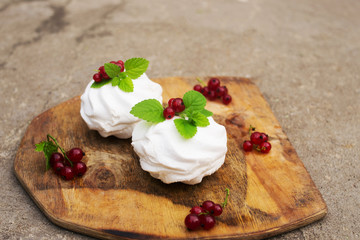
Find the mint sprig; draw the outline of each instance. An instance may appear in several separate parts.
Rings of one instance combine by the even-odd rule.
[[[187,139],[191,138],[195,135],[197,131],[197,127],[205,127],[211,124],[207,118],[213,115],[213,113],[209,111],[204,108],[206,104],[206,98],[200,93],[196,91],[192,90],[185,93],[183,97],[183,101],[185,106],[184,112],[180,115],[183,120],[180,125],[180,121],[174,120],[174,122],[177,121],[175,125],[178,131],[183,137]],[[184,121],[188,122],[185,125]],[[191,125],[192,127],[188,127]],[[195,132],[194,130],[195,127]]]
[[[214,114],[212,112],[205,109],[206,102],[206,98],[200,93],[196,91],[192,90],[184,94],[183,100],[185,107],[185,111],[175,114],[181,118],[179,118],[174,120],[175,127],[178,131],[184,138],[189,139],[193,137],[197,132],[197,127],[207,127],[210,123],[208,118]],[[157,123],[165,121],[165,117],[163,115],[164,110],[160,102],[154,99],[149,99],[141,102],[135,105],[130,112],[130,113],[139,118],[153,123]]]
[[[67,156],[63,148],[60,147],[57,141],[54,137],[49,134],[47,134],[47,140],[34,145],[36,146],[35,151],[39,152],[43,152],[45,156],[46,160],[46,170],[49,170],[51,166],[50,165],[50,159],[52,154],[58,151],[59,148],[60,150],[64,156],[65,159],[69,162],[71,166],[73,165],[71,161]]]
[[[134,90],[133,80],[139,78],[142,74],[146,72],[149,64],[149,61],[143,58],[132,58],[125,61],[124,65],[125,69],[124,72],[121,72],[121,68],[117,65],[112,63],[104,63],[104,70],[110,78],[109,80],[103,80],[100,82],[94,82],[91,86],[91,88],[99,88],[107,84],[111,83],[113,87],[118,86],[123,92],[133,92]]]

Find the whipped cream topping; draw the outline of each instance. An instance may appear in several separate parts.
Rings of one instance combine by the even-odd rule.
[[[135,124],[141,120],[129,113],[134,105],[146,99],[156,99],[162,103],[162,89],[160,85],[150,80],[145,73],[137,79],[133,80],[134,87],[134,91],[129,93],[121,90],[116,86],[109,84],[105,85],[100,88],[90,88],[94,81],[91,81],[87,86],[81,98],[81,107],[80,114],[90,129],[98,131],[102,137],[106,137],[113,135],[119,138],[130,138],[132,134]]]
[[[227,149],[227,136],[225,127],[215,122],[212,117],[208,117],[210,125],[206,127],[198,127],[196,135],[190,139],[186,139],[182,137],[175,127],[174,120],[179,117],[174,118],[157,124],[153,124],[143,121],[139,122],[134,129],[132,139],[132,145],[135,151],[140,158],[140,162],[142,169],[149,172],[153,177],[161,180],[165,183],[181,182],[193,185],[201,182],[204,176],[211,175],[221,167],[224,162]]]

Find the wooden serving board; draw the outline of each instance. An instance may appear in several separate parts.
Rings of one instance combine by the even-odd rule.
[[[260,239],[291,230],[305,225],[324,217],[327,211],[326,205],[308,173],[259,90],[249,79],[234,77],[220,77],[222,83],[228,87],[233,98],[232,104],[226,106],[219,102],[208,102],[207,108],[215,113],[214,118],[226,127],[228,136],[228,151],[225,163],[215,174],[207,177],[199,184],[193,186],[180,183],[167,185],[152,177],[141,169],[138,159],[131,146],[131,139],[123,140],[112,137],[102,138],[97,132],[89,130],[79,115],[80,101],[78,96],[43,113],[34,119],[29,126],[18,150],[14,164],[16,176],[38,206],[52,222],[67,229],[104,239],[155,239],[159,238],[180,239]],[[88,172],[81,178],[70,181],[63,180],[51,171],[45,172],[45,160],[43,154],[34,151],[34,144],[45,140],[48,133],[56,137],[63,148],[81,147],[86,153],[84,160],[88,166]],[[184,219],[191,207],[209,199],[219,203],[223,201],[225,188],[229,188],[231,193],[228,205],[212,230],[188,231],[184,224]],[[269,134],[272,148],[269,154],[263,154],[256,152],[244,153],[242,149],[243,140],[249,139],[248,130],[250,124],[258,130]],[[154,80],[162,85],[164,100],[174,97],[180,97],[196,83],[195,78],[172,77]]]

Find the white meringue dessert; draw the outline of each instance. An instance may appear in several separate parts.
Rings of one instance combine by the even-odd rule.
[[[145,99],[153,98],[161,102],[162,102],[162,89],[160,85],[150,80],[144,72],[139,78],[133,80],[134,90],[133,92],[125,92],[119,89],[119,87],[108,84],[105,85],[100,88],[91,88],[91,86],[94,82],[93,80],[88,84],[81,98],[81,108],[80,113],[83,119],[91,130],[97,130],[102,137],[107,137],[111,135],[124,139],[131,137],[134,127],[140,120],[139,118],[133,116],[130,112],[131,108],[137,103]]]
[[[178,118],[177,116],[169,120],[154,124],[144,121],[139,122],[134,129],[132,137],[132,146],[139,157],[142,169],[150,173],[152,177],[159,179],[168,184],[176,182],[181,182],[192,185],[200,183],[205,176],[212,174],[220,168],[224,162],[227,149],[227,136],[225,127],[215,122],[212,117],[208,117],[210,124],[206,127],[197,127],[197,133],[192,138],[186,139],[180,135],[174,124],[174,120]]]

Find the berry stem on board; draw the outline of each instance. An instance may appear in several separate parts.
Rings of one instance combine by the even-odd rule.
[[[251,125],[250,124],[249,131],[249,135],[251,135],[251,133],[253,130],[254,132],[256,128]]]
[[[70,164],[72,168],[73,164],[71,160],[67,157],[66,153],[62,147],[60,146],[55,138],[49,134],[47,134],[47,140],[50,141],[50,138],[53,142],[54,140],[55,145],[59,148],[64,156],[65,160],[66,159]]]
[[[208,85],[202,80],[198,77],[195,79],[204,87]]]
[[[204,211],[204,212],[199,213],[198,216],[203,215],[209,215],[210,214],[209,211],[205,210]]]
[[[230,190],[227,188],[224,190],[226,191],[226,195],[224,201],[221,205],[223,208],[226,207],[226,206],[228,202],[228,198],[230,194]]]

